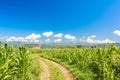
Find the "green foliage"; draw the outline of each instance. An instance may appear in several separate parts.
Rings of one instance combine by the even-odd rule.
[[[120,48],[114,45],[112,45],[105,48],[100,48],[96,47],[92,48],[78,48],[80,49],[76,48],[72,49],[68,48],[67,50],[67,48],[63,49],[46,49],[40,50],[42,54],[40,55],[42,56],[58,62],[62,64],[68,68],[78,80],[120,80]]]
[[[84,46],[80,45],[77,45],[77,48],[82,48]]]
[[[34,68],[32,67],[37,65],[33,65],[34,60],[33,59],[32,55],[30,54],[29,50],[24,47],[20,47],[16,48],[12,46],[8,46],[6,43],[4,46],[0,46],[0,80],[36,80],[36,79],[31,77],[36,76],[34,73],[33,75],[33,73],[35,69],[32,69]]]

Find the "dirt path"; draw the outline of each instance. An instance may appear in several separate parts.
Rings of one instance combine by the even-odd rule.
[[[39,58],[39,61],[41,65],[42,65],[44,69],[42,73],[40,75],[40,80],[50,80],[50,75],[49,68],[46,62],[47,61],[54,65],[60,70],[61,70],[61,71],[63,74],[66,80],[75,80],[72,76],[72,75],[66,68],[59,64],[53,61],[47,60],[49,59],[42,58],[38,56],[36,57]]]
[[[69,71],[63,66],[53,61],[48,60],[53,64],[60,70],[61,70],[66,80],[76,80],[71,76],[73,75],[69,72],[71,71]]]
[[[36,56],[40,63],[40,66],[41,64],[43,68],[44,68],[42,72],[39,77],[39,80],[50,80],[50,75],[49,68],[47,64],[48,63],[44,63],[46,62],[41,58],[42,57]]]

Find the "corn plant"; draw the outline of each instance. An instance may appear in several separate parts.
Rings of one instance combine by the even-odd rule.
[[[29,49],[26,48],[21,46],[22,47],[16,47],[16,48],[12,46],[8,46],[6,43],[4,46],[0,46],[0,80],[36,80],[33,73],[39,74],[40,73],[36,72],[35,73],[36,69],[34,69],[36,65],[33,65],[33,64],[35,60],[32,59],[34,59],[30,53]]]
[[[68,68],[70,69],[70,70],[73,74],[78,80],[120,80],[120,48],[114,45],[109,45],[109,46],[101,48],[97,47],[93,48],[78,48],[70,49],[72,48],[55,49],[45,49],[47,50],[43,49],[44,50],[40,49],[41,54],[42,52],[41,56],[45,57],[58,62],[62,64]]]

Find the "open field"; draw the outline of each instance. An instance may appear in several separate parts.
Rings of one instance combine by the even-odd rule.
[[[110,45],[106,47],[101,48],[97,47],[91,48],[66,48],[42,49],[38,49],[23,47],[18,47],[8,46],[6,43],[4,46],[0,46],[0,80],[76,80],[74,79],[79,80],[120,80],[120,48],[114,45]]]
[[[73,49],[69,48],[61,49],[39,49],[34,52],[36,52],[40,54],[41,56],[46,58],[57,62],[69,69],[74,76],[75,77],[79,80],[119,80],[120,78],[120,48],[114,45],[109,45],[108,47],[98,48],[81,48],[77,49],[79,48]]]
[[[43,58],[38,55],[40,54],[35,54],[31,53],[30,49],[26,47],[20,46],[22,47],[18,47],[8,46],[6,43],[4,46],[0,46],[0,80],[73,80],[71,76],[70,75],[69,71],[62,66],[61,66],[57,63],[51,61]],[[66,71],[67,73],[67,74],[65,73]]]
[[[39,74],[41,70],[39,65],[37,64],[37,60],[35,59],[27,48],[23,47],[18,47],[16,48],[12,46],[8,46],[6,43],[4,46],[0,46],[0,80],[38,80],[38,77],[37,77]]]
[[[120,80],[120,0],[0,0],[0,80]]]

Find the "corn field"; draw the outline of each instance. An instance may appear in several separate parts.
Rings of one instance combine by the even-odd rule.
[[[18,47],[16,48],[12,46],[8,46],[6,43],[4,46],[0,46],[0,80],[37,80],[36,78],[36,74],[37,76],[39,72],[35,71],[37,70],[34,68],[38,66],[34,65],[33,64],[34,61],[33,58],[30,53],[29,50],[24,47]]]
[[[37,52],[42,53],[41,56],[42,56],[49,59],[53,60],[67,67],[73,74],[76,78],[78,80],[120,80],[120,48],[114,45],[110,45],[110,46],[102,48],[78,48],[80,49],[76,48],[72,49],[67,48],[63,49],[42,49]]]

